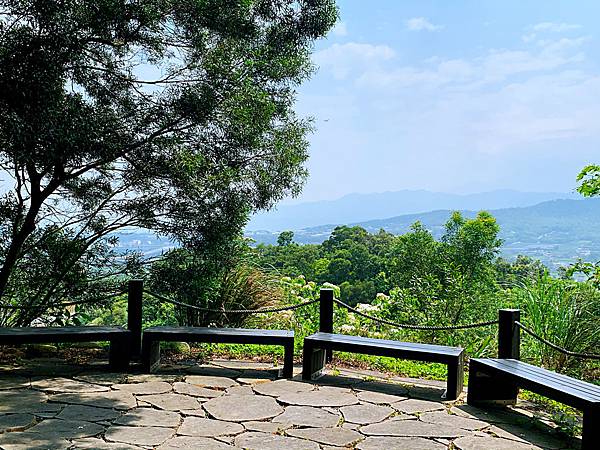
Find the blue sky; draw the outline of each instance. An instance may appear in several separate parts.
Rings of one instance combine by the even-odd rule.
[[[600,1],[509,1],[339,0],[341,20],[328,37],[317,44],[313,58],[319,69],[311,79],[299,88],[297,112],[314,117],[316,130],[311,139],[310,177],[302,195],[293,202],[332,199],[353,192],[377,192],[406,189],[424,189],[447,192],[466,193],[508,188],[529,191],[572,191],[578,170],[589,162],[600,162],[600,53],[597,21],[600,16]]]

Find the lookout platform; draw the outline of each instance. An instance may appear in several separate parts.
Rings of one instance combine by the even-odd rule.
[[[225,450],[234,448],[305,450],[352,448],[365,450],[378,449],[488,449],[492,450],[577,449],[580,442],[557,431],[549,416],[527,402],[521,402],[509,410],[481,409],[466,405],[464,392],[457,400],[444,402],[439,399],[445,388],[445,382],[397,378],[379,372],[340,368],[314,381],[302,381],[299,366],[294,368],[295,377],[290,380],[276,379],[277,369],[270,364],[248,361],[214,360],[206,364],[188,363],[164,364],[156,374],[125,374],[108,372],[93,361],[78,365],[56,358],[40,358],[13,364],[0,365],[0,448],[7,450],[42,448],[65,449],[208,449]]]

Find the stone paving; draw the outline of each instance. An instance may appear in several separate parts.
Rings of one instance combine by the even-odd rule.
[[[0,448],[6,450],[29,449],[159,449],[222,450],[238,448],[248,449],[307,450],[353,448],[363,450],[384,449],[435,450],[439,449],[482,450],[570,449],[579,447],[578,441],[557,433],[548,420],[541,420],[522,407],[498,410],[473,408],[464,404],[464,398],[451,402],[440,401],[444,383],[386,377],[373,371],[345,370],[326,375],[312,383],[303,382],[297,374],[292,380],[276,379],[277,370],[264,363],[216,360],[209,364],[166,366],[159,373],[150,375],[106,373],[99,367],[78,368],[51,360],[27,367],[0,367]]]

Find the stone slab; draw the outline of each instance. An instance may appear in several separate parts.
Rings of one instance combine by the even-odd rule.
[[[286,431],[287,435],[316,442],[321,444],[342,447],[350,447],[362,440],[363,436],[359,433],[353,430],[342,428],[304,428],[302,429],[291,429]]]
[[[425,400],[417,399],[408,399],[392,404],[391,406],[398,411],[408,414],[422,413],[432,411],[442,410],[446,409],[442,403]]]
[[[273,434],[278,433],[292,426],[287,424],[282,423],[278,423],[265,421],[249,421],[242,424],[247,431],[253,431]]]
[[[16,376],[6,377],[2,376],[4,377],[0,377],[0,390],[5,390],[26,388],[30,387],[30,382],[28,378],[24,377]]]
[[[320,428],[337,426],[340,420],[339,414],[334,414],[319,408],[303,406],[288,406],[282,414],[272,419],[272,423],[280,423],[288,426],[301,427],[311,427]]]
[[[46,378],[44,379],[32,380],[31,385],[33,389],[54,393],[82,393],[105,392],[110,390],[108,386],[103,386],[61,377],[56,378]]]
[[[478,450],[482,449],[491,450],[541,450],[542,448],[529,443],[525,443],[489,436],[464,436],[453,441],[454,448],[458,450]]]
[[[183,382],[175,382],[173,385],[174,392],[180,394],[208,399],[218,397],[223,395],[223,391],[201,387],[189,383]]]
[[[73,377],[76,380],[82,381],[90,383],[95,384],[106,386],[110,386],[114,384],[123,383],[127,379],[127,375],[123,373],[107,372],[102,373],[86,373],[77,375]]]
[[[240,434],[245,431],[245,427],[238,423],[195,417],[186,417],[183,423],[179,429],[178,434],[189,436],[206,437],[214,437]]]
[[[119,417],[114,423],[117,425],[136,426],[149,426],[175,428],[181,423],[181,417],[176,412],[146,408],[136,408]]]
[[[245,396],[250,395],[254,395],[254,391],[253,391],[251,386],[245,385],[243,386],[234,386],[226,390],[226,394],[229,395]]]
[[[131,393],[135,395],[145,395],[160,394],[167,393],[172,391],[172,385],[164,381],[149,381],[147,382],[136,383],[120,384],[116,384],[112,386],[113,389]]]
[[[186,376],[185,381],[188,383],[200,387],[210,388],[215,389],[224,390],[230,387],[238,385],[238,383],[231,378],[215,376],[197,375]]]
[[[308,441],[301,439],[273,434],[269,434],[257,432],[248,432],[237,436],[235,440],[235,446],[248,450],[319,450],[319,445],[315,442]]]
[[[46,403],[48,398],[47,394],[33,390],[8,390],[0,392],[0,413],[12,413],[16,412],[23,413],[31,413],[39,411],[54,410],[57,408]]]
[[[95,393],[73,394],[56,394],[49,397],[50,401],[61,403],[74,404],[106,408],[112,408],[120,410],[127,410],[136,407],[137,403],[135,398],[131,393],[120,391],[109,391],[111,392]]]
[[[17,414],[9,414],[0,416],[0,433],[4,433],[14,431],[23,431],[27,428],[31,426],[35,423],[35,416],[31,414],[25,414],[19,413]]]
[[[223,396],[210,400],[203,404],[204,409],[213,417],[220,420],[240,422],[247,421],[258,421],[267,419],[280,415],[284,410],[272,397],[260,396]]]
[[[105,432],[105,439],[110,442],[119,442],[132,445],[155,447],[160,445],[174,435],[174,430],[170,428],[160,427],[140,427],[118,426],[112,426]]]
[[[87,438],[73,441],[73,450],[91,450],[89,449],[98,450],[140,450],[140,447],[122,443],[110,443],[98,438]]]
[[[180,411],[181,414],[185,416],[204,417],[206,417],[206,413],[203,409],[197,408],[199,409],[189,410],[184,410]]]
[[[369,436],[363,441],[359,443],[356,447],[357,450],[381,450],[385,449],[404,450],[444,450],[448,448],[447,446],[433,440],[417,437],[386,437],[388,436],[379,437]],[[478,450],[484,450],[482,448]]]
[[[232,446],[227,444],[213,439],[202,437],[178,436],[167,441],[162,445],[157,448],[160,450],[229,450],[235,448]]]
[[[54,437],[65,439],[74,439],[94,436],[104,431],[104,427],[100,425],[90,422],[71,420],[47,419],[28,429],[28,432],[32,433],[36,433],[41,437],[50,439]]]
[[[171,411],[191,410],[200,408],[201,403],[194,397],[173,393],[166,393],[164,394],[160,394],[140,396],[137,398],[140,400],[148,403],[160,409]]]
[[[308,392],[290,393],[278,397],[278,401],[285,404],[301,406],[326,407],[339,407],[346,406],[358,403],[358,398],[350,391],[346,389],[331,387],[321,387],[320,389]]]
[[[361,427],[359,431],[365,435],[391,436],[410,437],[439,438],[446,438],[450,439],[467,435],[467,431],[448,426],[421,422],[417,420],[400,420],[388,419],[386,421]]]
[[[389,406],[377,405],[366,403],[365,404],[353,405],[340,408],[340,411],[347,422],[364,425],[383,421],[395,412],[395,410]]]
[[[407,387],[400,384],[387,381],[376,380],[374,381],[364,381],[353,386],[353,388],[357,390],[370,392],[374,392],[402,397],[404,398],[408,391]]]
[[[104,421],[110,421],[120,416],[120,412],[113,409],[93,407],[92,406],[76,405],[66,405],[56,417],[63,420],[79,420],[91,422]]]
[[[19,433],[9,433],[0,435],[0,447],[4,450],[65,450],[71,447],[71,443],[62,437],[54,435],[48,436],[38,433],[26,431]]]
[[[261,383],[253,386],[254,391],[259,394],[275,397],[279,397],[288,394],[294,394],[311,391],[315,389],[314,385],[295,381],[282,380],[278,380],[270,383]]]
[[[450,414],[445,411],[435,411],[421,414],[419,417],[420,421],[436,424],[444,425],[461,428],[467,430],[480,430],[489,426],[489,424],[483,421],[464,417],[454,414]]]
[[[407,399],[405,397],[378,392],[370,391],[361,391],[357,393],[358,399],[362,402],[366,402],[375,404],[388,405]]]

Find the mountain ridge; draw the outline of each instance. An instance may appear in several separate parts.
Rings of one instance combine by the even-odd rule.
[[[272,231],[295,230],[326,224],[340,224],[355,223],[402,215],[424,213],[440,209],[467,210],[498,209],[510,207],[531,206],[546,201],[557,199],[577,199],[577,195],[573,193],[547,192],[527,192],[506,189],[479,193],[465,194],[455,194],[418,190],[406,190],[364,194],[360,193],[348,194],[338,199],[285,205],[275,210],[260,213],[252,217],[245,229],[249,231]]]
[[[539,259],[551,268],[555,268],[574,262],[579,258],[591,261],[600,260],[600,230],[595,226],[600,220],[600,199],[580,199],[575,200],[567,199],[556,199],[529,206],[495,209],[484,209],[494,216],[500,226],[500,237],[504,242],[501,251],[502,257],[513,258],[520,254]],[[418,220],[438,238],[443,234],[445,223],[454,209],[440,209],[423,213],[408,214],[373,220],[347,223],[348,226],[360,226],[372,233],[382,229],[393,234],[401,234],[409,231],[412,224]],[[305,244],[322,242],[327,239],[337,224],[330,224],[294,230],[296,242]],[[257,231],[245,233],[247,237],[254,239],[258,243],[272,244],[276,242],[278,232]],[[475,217],[477,210],[458,210],[466,217]]]

